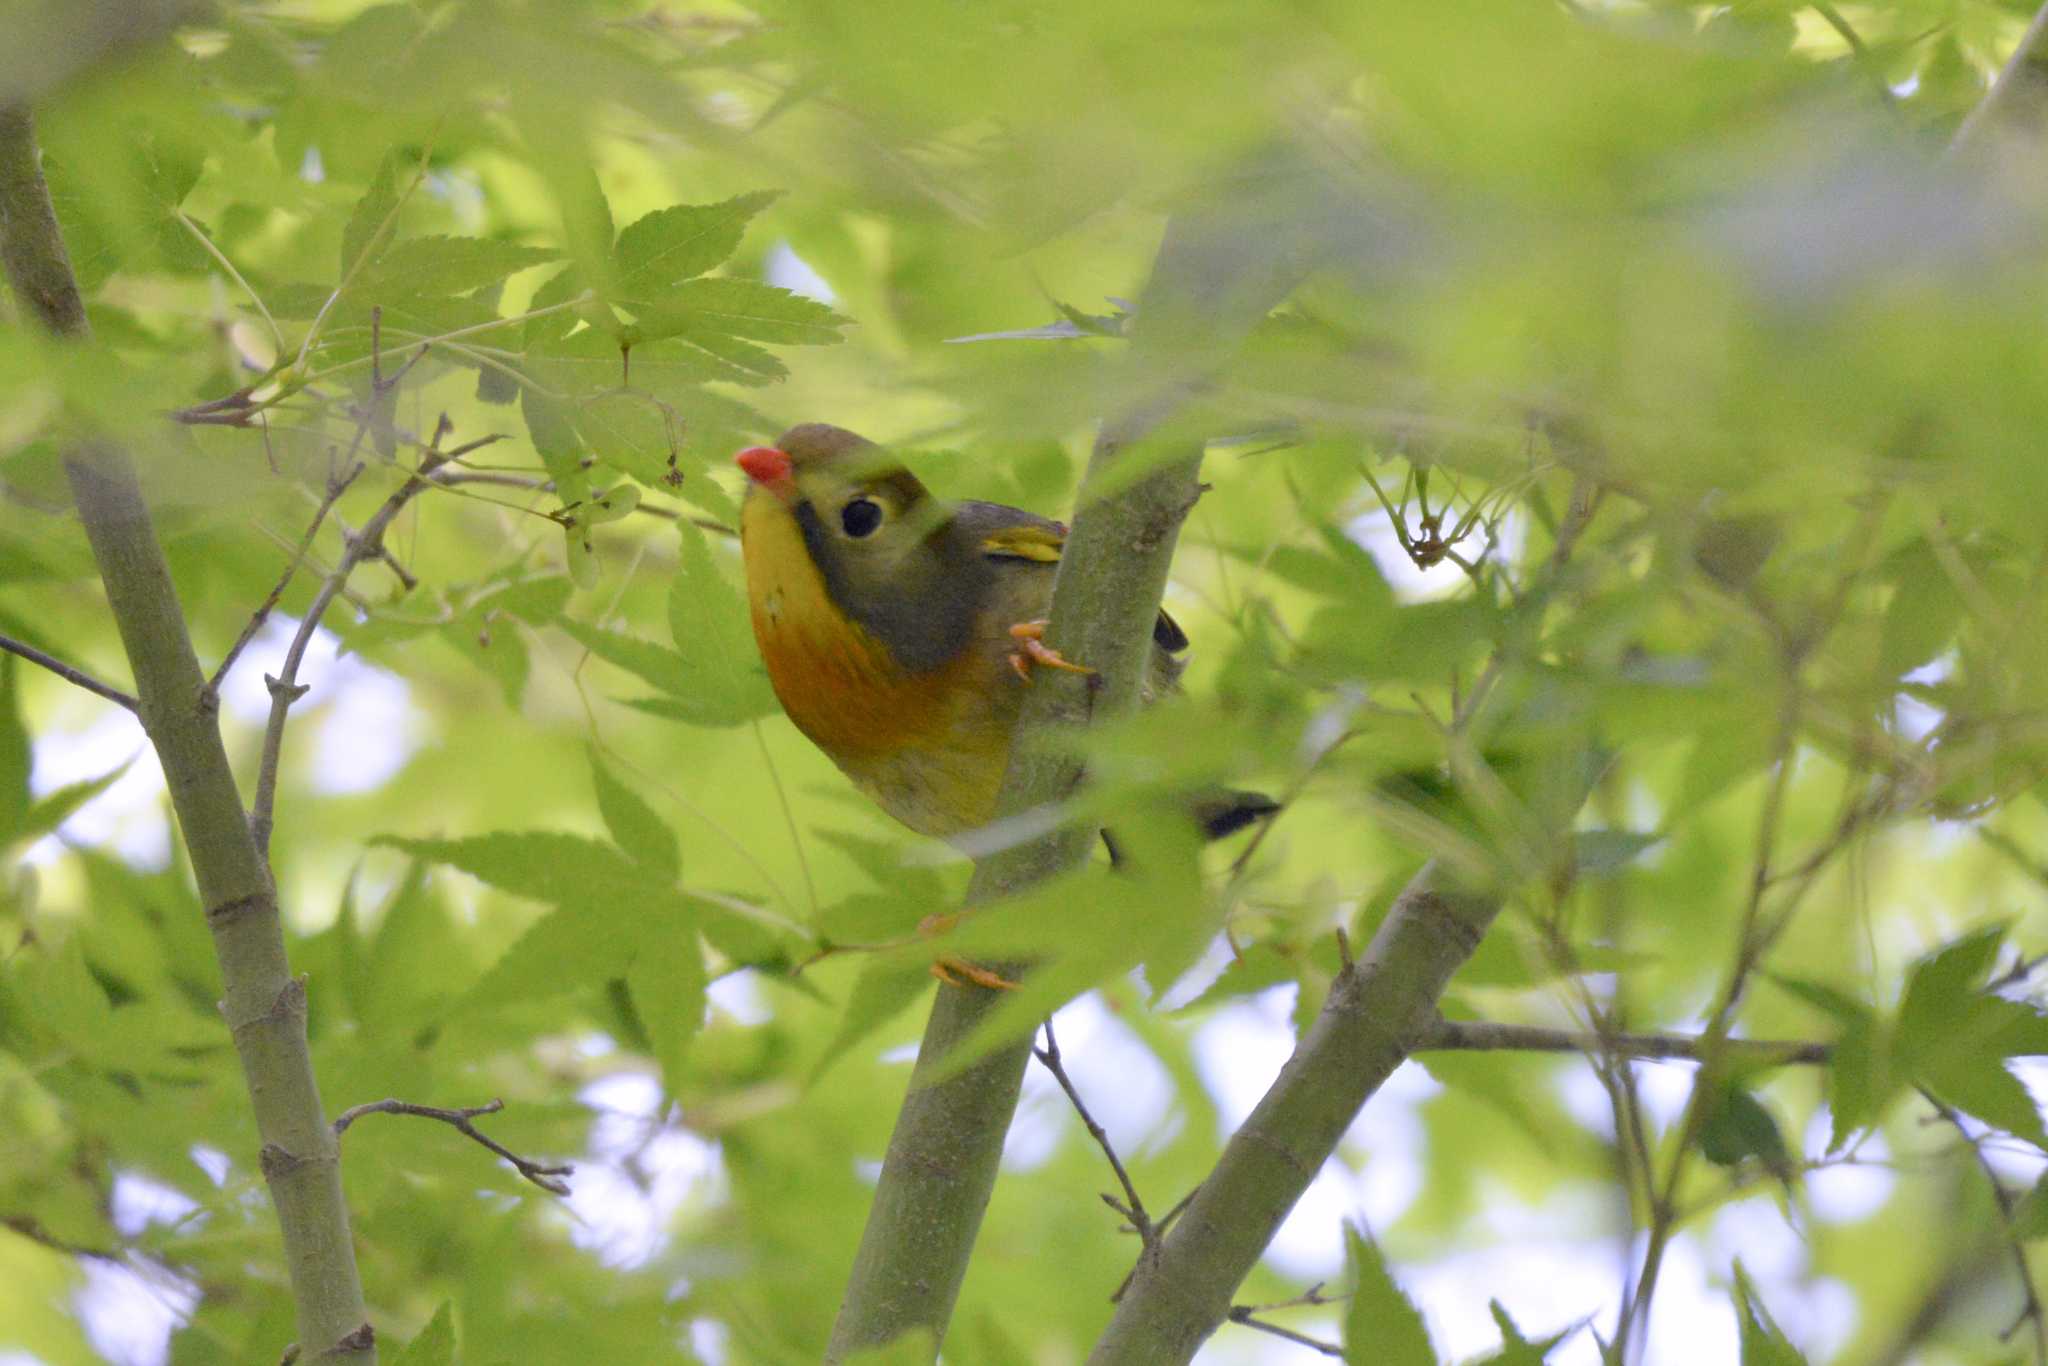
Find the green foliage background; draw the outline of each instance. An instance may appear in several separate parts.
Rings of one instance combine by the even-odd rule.
[[[2021,138],[1943,152],[2028,17],[1980,0],[1851,5],[1247,4],[418,4],[222,5],[135,47],[70,51],[20,13],[70,78],[37,100],[49,178],[101,347],[75,350],[0,330],[0,630],[117,681],[122,656],[57,468],[66,441],[107,433],[139,458],[203,662],[218,662],[284,568],[332,478],[363,461],[280,606],[301,614],[341,543],[422,459],[498,433],[420,496],[326,620],[345,650],[405,683],[409,758],[367,792],[322,784],[313,738],[337,696],[317,671],[288,733],[273,853],[327,1102],[508,1103],[486,1128],[515,1151],[573,1159],[592,1145],[591,1085],[621,1073],[658,1078],[666,1127],[717,1145],[721,1175],[692,1187],[650,1258],[607,1265],[556,1202],[439,1125],[372,1116],[344,1139],[346,1181],[375,1325],[403,1361],[688,1360],[692,1323],[717,1324],[733,1361],[815,1361],[850,1263],[937,945],[902,940],[960,896],[967,868],[888,825],[776,713],[743,622],[729,453],[794,421],[828,419],[906,448],[934,488],[1065,514],[1094,421],[1124,395],[1119,333],[1169,212],[1198,187],[1282,161],[1312,168],[1299,208],[1325,262],[1199,399],[1212,446],[1168,601],[1197,642],[1188,695],[1097,744],[1105,810],[1218,777],[1287,795],[1290,808],[1253,852],[1112,881],[1103,869],[986,921],[967,942],[1053,958],[1062,989],[1095,988],[1174,1084],[1169,1118],[1122,1155],[1160,1208],[1200,1180],[1224,1137],[1190,1040],[1217,1009],[1294,982],[1303,1019],[1403,882],[1431,854],[1513,889],[1512,908],[1450,988],[1447,1015],[1587,1028],[1699,1030],[1739,976],[1738,1034],[1834,1043],[1830,1064],[1738,1072],[1684,1126],[1638,1113],[1630,1068],[1603,1065],[1619,1126],[1568,1111],[1558,1078],[1586,1061],[1518,1052],[1427,1055],[1420,1197],[1350,1255],[1366,1294],[1312,1322],[1428,1352],[1379,1269],[1507,1241],[1503,1206],[1540,1208],[1557,1237],[1622,1239],[1652,1217],[1648,1174],[1696,1228],[1728,1201],[1781,1210],[1808,1262],[1779,1282],[1719,1264],[1748,1358],[1777,1360],[1806,1330],[1766,1307],[1810,1276],[1847,1286],[1857,1311],[1841,1359],[2011,1360],[2034,1352],[2012,1257],[2048,1229],[2048,1200],[2018,1201],[2048,1134],[2011,1060],[2048,1052],[2030,965],[2043,949],[2048,543],[2041,165]],[[197,1290],[174,1362],[275,1361],[293,1328],[210,950],[186,873],[48,835],[98,793],[37,778],[38,756],[107,717],[100,703],[8,658],[0,672],[0,838],[15,857],[0,917],[0,1342],[54,1363],[94,1360],[68,1296],[96,1259],[146,1260]],[[955,1323],[955,1360],[1078,1361],[1135,1251],[1100,1204],[1101,1154],[1064,1118],[1050,1159],[1004,1174]],[[1524,769],[1585,749],[1604,762],[1572,847],[1531,846]],[[1455,565],[1404,570],[1367,473],[1396,501],[1482,512]],[[1853,1221],[1815,1217],[1801,1191],[1810,1168],[1871,1160],[1897,1171],[1889,1199]],[[175,1222],[116,1228],[110,1190],[123,1172],[175,1189],[194,1209]],[[1533,1360],[1594,1305],[1561,1305],[1501,1359]],[[830,285],[830,307],[765,282],[795,254]],[[228,706],[230,753],[254,776],[261,722]],[[1599,504],[1568,559],[1554,541],[1574,495]],[[756,1008],[704,1007],[707,985],[740,975]],[[1266,1267],[1241,1298],[1275,1302],[1307,1289]],[[1204,956],[1222,975],[1156,999]]]

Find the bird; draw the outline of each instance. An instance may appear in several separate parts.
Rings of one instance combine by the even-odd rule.
[[[772,688],[792,722],[886,813],[917,833],[950,840],[991,821],[1026,690],[1040,668],[1092,673],[1085,663],[1067,660],[1042,640],[1066,525],[1018,508],[992,502],[939,500],[887,449],[842,427],[814,422],[791,427],[771,446],[751,446],[734,456],[749,481],[741,515],[742,554],[752,627]],[[1190,810],[1210,838],[1219,838],[1274,812],[1278,806],[1261,794],[1218,790],[1190,796]],[[1148,700],[1175,691],[1190,640],[1164,609],[1156,618],[1142,696]]]

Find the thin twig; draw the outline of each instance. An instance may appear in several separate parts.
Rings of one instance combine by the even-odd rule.
[[[220,687],[239,656],[260,630],[288,587],[297,570],[304,561],[325,518],[339,498],[361,473],[364,467],[359,461],[350,466],[339,478],[330,477],[326,490],[307,529],[279,579],[253,614],[208,681],[206,691],[208,695],[217,697]]]
[[[554,482],[549,479],[496,470],[464,469],[436,473],[434,483],[451,488],[467,485],[495,486],[540,492],[554,492]],[[712,517],[685,514],[678,509],[664,504],[648,502],[644,497],[633,511],[668,521],[685,520],[705,531],[730,539],[737,539],[738,533],[734,528]]]
[[[121,706],[133,713],[139,713],[140,702],[137,698],[108,685],[32,646],[4,635],[0,635],[0,649],[37,664],[73,684]]]
[[[275,797],[285,724],[289,708],[308,689],[297,682],[298,671],[313,635],[334,598],[343,591],[348,577],[358,565],[372,558],[386,558],[382,543],[386,530],[415,495],[432,486],[431,474],[446,458],[431,447],[422,454],[420,464],[382,504],[359,532],[347,536],[341,559],[323,581],[290,643],[280,674],[264,676],[272,698],[250,818],[259,851],[267,854],[273,825]],[[358,439],[364,427],[358,424]]]
[[[1289,1341],[1328,1357],[1342,1358],[1345,1354],[1342,1346],[1325,1342],[1288,1328],[1256,1318],[1250,1306],[1235,1306],[1226,1315],[1230,1321]]]
[[[1623,1033],[1607,1034],[1487,1021],[1439,1020],[1431,1031],[1411,1046],[1417,1051],[1527,1051],[1607,1055],[1636,1058],[1705,1060],[1711,1052],[1727,1059],[1777,1064],[1825,1064],[1832,1056],[1832,1046],[1823,1042],[1791,1040],[1778,1041],[1726,1038],[1717,1041],[1706,1035],[1655,1033]]]
[[[180,209],[172,209],[173,216],[244,292],[264,320],[272,335],[277,357],[281,359],[285,350],[285,342],[280,328],[258,292],[253,288],[231,261],[196,223]]]
[[[1090,1136],[1103,1151],[1124,1193],[1124,1201],[1120,1203],[1106,1192],[1102,1196],[1104,1202],[1126,1219],[1148,1250],[1157,1237],[1158,1229],[1150,1218],[1131,1178],[1116,1152],[1105,1130],[1093,1117],[1065,1069],[1050,1019],[1043,1025],[1046,1042],[1043,1048],[1034,1047],[1033,1054],[1055,1079],[1065,1093]]]
[[[2032,1324],[2037,1366],[2048,1366],[2048,1316],[2035,1289],[2023,1238],[2009,1233],[2008,1241],[2022,1295],[2021,1313],[2000,1336],[2001,1341],[2008,1341],[2023,1324]],[[2006,1188],[1978,1142],[1968,1131],[1959,1112],[1923,1088],[1918,1088],[1921,1095],[1940,1117],[1954,1127],[1972,1152],[1988,1183],[2005,1227],[2009,1232],[2017,1201]]]
[[[505,1109],[502,1099],[494,1098],[485,1105],[454,1109],[428,1106],[394,1099],[365,1103],[346,1110],[333,1121],[332,1127],[338,1138],[358,1119],[372,1113],[409,1115],[432,1119],[447,1124],[508,1162],[528,1181],[558,1196],[568,1196],[571,1188],[563,1178],[573,1173],[574,1167],[568,1164],[550,1165],[522,1157],[475,1128],[471,1121],[480,1116],[497,1113]]]

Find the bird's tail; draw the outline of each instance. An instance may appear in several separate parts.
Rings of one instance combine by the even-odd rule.
[[[1194,804],[1195,814],[1207,837],[1212,840],[1223,838],[1274,814],[1280,809],[1280,804],[1264,794],[1238,790],[1222,790],[1199,797]]]

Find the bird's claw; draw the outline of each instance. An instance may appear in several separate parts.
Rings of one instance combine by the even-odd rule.
[[[1007,656],[1013,671],[1026,683],[1032,682],[1032,667],[1043,666],[1093,676],[1096,671],[1086,666],[1067,660],[1056,650],[1042,643],[1048,623],[1045,619],[1015,623],[1008,632],[1019,645]]]
[[[984,968],[951,954],[935,959],[930,966],[931,974],[946,984],[961,988],[973,985],[990,990],[1016,990],[1019,984],[990,969]],[[920,921],[917,928],[920,935],[931,937],[950,931],[960,918],[959,912],[930,914]]]

